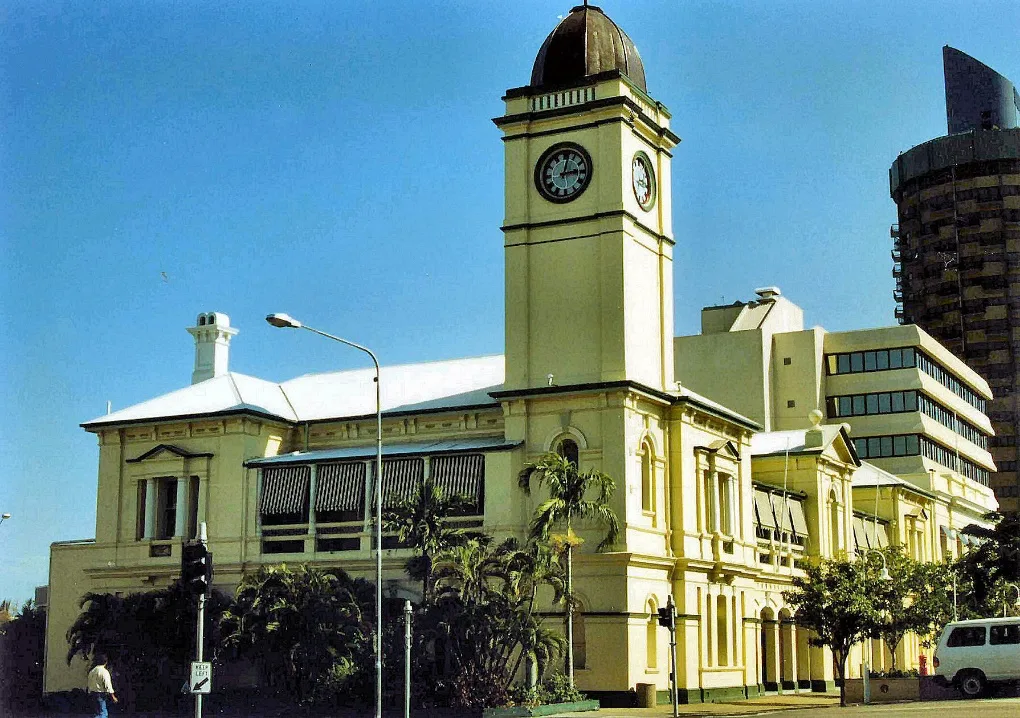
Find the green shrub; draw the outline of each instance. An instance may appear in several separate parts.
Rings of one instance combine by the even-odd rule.
[[[553,674],[533,689],[519,688],[512,695],[510,704],[531,707],[541,705],[561,703],[578,702],[586,699],[585,695],[575,688],[570,686],[568,678],[565,674]]]

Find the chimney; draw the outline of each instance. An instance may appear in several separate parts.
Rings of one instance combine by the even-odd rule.
[[[782,294],[779,288],[775,286],[768,286],[755,289],[755,294],[757,294],[761,301],[774,301]]]
[[[229,344],[231,337],[237,334],[238,330],[230,327],[229,317],[225,314],[216,312],[199,314],[195,326],[186,329],[195,339],[195,362],[192,377],[192,385],[228,373],[228,364]]]

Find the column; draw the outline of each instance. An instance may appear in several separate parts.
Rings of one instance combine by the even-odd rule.
[[[145,502],[145,512],[143,538],[152,540],[155,536],[156,510],[158,487],[158,481],[154,478],[150,478],[146,480]]]
[[[198,497],[197,502],[198,506],[196,516],[196,535],[202,522],[207,522],[207,509],[208,485],[208,476],[202,476],[197,480],[199,481],[198,490]],[[210,529],[207,526],[207,531]]]
[[[727,485],[729,500],[729,519],[730,535],[738,539],[741,535],[740,524],[740,511],[738,508],[738,501],[737,482],[736,477],[730,476],[727,481]]]
[[[830,649],[824,647],[810,646],[811,686],[812,691],[822,692],[834,686],[834,676],[833,657]]]
[[[742,646],[741,635],[743,628],[742,613],[738,608],[738,603],[736,595],[732,595],[729,600],[730,608],[729,614],[730,624],[729,645],[730,665],[737,666],[742,665]]]
[[[790,619],[785,619],[782,623],[783,653],[783,688],[786,690],[796,690],[797,686],[797,648],[795,640],[794,625]]]
[[[803,627],[795,624],[794,629],[797,647],[797,678],[798,688],[806,689],[810,687],[810,679],[812,675],[812,666],[811,662],[812,654],[808,640],[808,631]]]
[[[308,537],[312,539],[312,545],[311,552],[315,552],[316,548],[315,544],[316,530],[316,518],[315,503],[317,492],[317,469],[318,465],[313,463],[310,467],[309,496],[308,503],[309,509],[309,513],[307,533]]]
[[[706,589],[705,612],[705,619],[706,629],[705,633],[707,646],[706,658],[706,662],[709,667],[713,667],[717,665],[717,654],[716,648],[717,644],[716,631],[717,633],[715,597]]]
[[[186,477],[179,477],[176,481],[176,507],[174,537],[184,537],[186,530],[188,511],[188,494],[187,490],[189,479]]]
[[[696,492],[697,520],[699,532],[707,532],[707,519],[708,511],[707,507],[708,497],[706,487],[707,482],[704,481],[704,470],[701,464],[701,456],[699,452],[696,464]],[[682,523],[677,525],[682,526]]]
[[[262,517],[260,508],[263,489],[263,469],[259,468],[256,471],[256,486],[255,509],[255,533],[256,537],[261,537],[262,533]]]
[[[375,510],[374,494],[376,481],[381,481],[381,477],[376,477],[376,461],[372,460],[366,460],[365,476],[366,475],[365,487],[363,535],[368,542],[368,550],[371,551],[374,547],[375,536],[373,520],[373,514]],[[364,551],[364,540],[361,545]]]
[[[780,645],[779,622],[775,619],[766,621],[762,624],[766,634],[766,646],[765,665],[766,685],[768,690],[779,690],[781,682],[780,661]]]
[[[719,532],[721,529],[720,500],[719,473],[713,468],[710,474],[710,492],[711,520],[711,528],[713,532]]]

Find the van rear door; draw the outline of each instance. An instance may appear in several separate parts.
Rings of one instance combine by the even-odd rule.
[[[1020,679],[1020,621],[1008,623],[1001,623],[989,626],[988,657],[987,666],[984,671],[988,680],[1013,680]]]

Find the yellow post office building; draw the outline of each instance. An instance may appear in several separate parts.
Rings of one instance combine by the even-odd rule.
[[[654,620],[670,594],[677,605],[680,698],[691,702],[832,686],[832,656],[810,645],[781,596],[806,559],[855,548],[858,489],[886,540],[913,541],[928,555],[994,503],[982,479],[993,468],[983,441],[990,429],[980,403],[989,398],[987,385],[914,327],[828,336],[785,318],[780,332],[733,331],[776,309],[779,295],[706,315],[714,329],[695,339],[746,338],[739,349],[700,350],[673,336],[671,164],[678,142],[667,108],[649,94],[641,58],[632,40],[598,8],[582,5],[571,10],[540,47],[528,85],[506,91],[504,114],[494,120],[505,147],[505,354],[381,368],[383,494],[397,497],[425,477],[474,499],[474,515],[461,519],[495,535],[524,537],[539,496],[527,498],[516,485],[523,464],[553,450],[616,479],[613,505],[623,531],[609,552],[595,553],[600,536],[588,529],[574,571],[580,607],[574,623],[575,678],[582,690],[620,697],[645,683],[667,691],[669,635]],[[52,546],[45,691],[82,686],[85,665],[66,662],[66,634],[85,592],[138,592],[166,586],[178,576],[181,545],[205,521],[216,560],[215,585],[227,591],[261,565],[287,561],[372,576],[371,501],[376,436],[374,370],[314,374],[276,383],[230,371],[228,354],[238,332],[223,313],[200,313],[194,325],[195,365],[191,385],[83,424],[99,441],[96,538]],[[412,597],[415,587],[402,573],[407,550],[383,541],[384,593]],[[912,392],[912,409],[878,422],[855,397]],[[891,346],[900,352],[896,370],[852,373]],[[863,457],[881,471],[857,488]],[[882,483],[877,512],[870,503],[880,482],[897,482],[897,493]],[[809,421],[811,408],[829,412]]]

